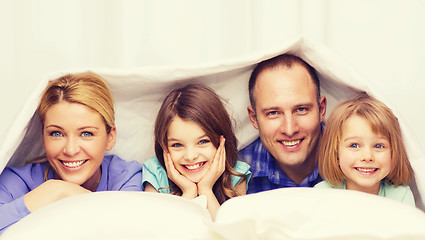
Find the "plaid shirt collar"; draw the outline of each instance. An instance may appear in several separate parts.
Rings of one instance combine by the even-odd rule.
[[[318,166],[316,166],[312,173],[305,178],[300,184],[297,184],[290,179],[279,167],[276,162],[275,158],[271,155],[263,145],[260,138],[259,138],[242,151],[244,157],[251,166],[252,176],[253,179],[259,177],[267,177],[270,182],[283,187],[311,187],[316,182],[319,176]]]

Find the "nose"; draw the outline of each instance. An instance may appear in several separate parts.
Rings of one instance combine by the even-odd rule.
[[[281,123],[280,130],[281,133],[289,137],[295,135],[299,130],[299,126],[296,117],[291,114],[289,115],[285,115]]]
[[[70,156],[76,155],[80,150],[80,147],[76,138],[72,137],[68,137],[66,140],[65,147],[64,145],[63,152],[64,154]]]
[[[193,161],[196,160],[199,154],[197,150],[193,147],[187,147],[185,151],[185,159],[189,161]]]
[[[374,160],[373,155],[371,151],[372,150],[368,148],[364,148],[362,154],[362,160],[360,161],[369,162],[375,161]]]

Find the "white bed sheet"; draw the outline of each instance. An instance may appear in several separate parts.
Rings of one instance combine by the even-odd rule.
[[[74,196],[55,202],[36,211],[10,227],[0,236],[0,240],[55,239],[67,240],[76,239],[89,239],[116,240],[144,239],[221,240],[270,240],[274,239],[301,240],[376,240],[380,239],[395,240],[414,240],[425,239],[425,215],[421,210],[393,200],[356,191],[333,189],[288,188],[269,191],[233,198],[225,202],[219,210],[214,223],[205,208],[195,202],[173,195],[143,192],[99,192]]]

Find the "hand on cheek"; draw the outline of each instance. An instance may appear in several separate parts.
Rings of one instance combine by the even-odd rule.
[[[198,185],[198,194],[201,195],[205,195],[209,192],[212,192],[212,189],[215,183],[223,173],[225,169],[226,154],[225,147],[225,139],[222,135],[220,138],[220,144],[215,154],[212,162],[206,174],[197,185]]]
[[[168,177],[171,180],[182,190],[182,196],[189,199],[192,199],[198,196],[198,193],[196,184],[184,176],[176,169],[172,160],[171,155],[169,152],[164,152],[164,155],[163,155],[166,168]]]

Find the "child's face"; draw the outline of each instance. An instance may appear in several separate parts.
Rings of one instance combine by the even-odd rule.
[[[371,124],[363,118],[353,114],[344,124],[342,130],[342,135],[338,153],[339,165],[346,178],[346,183],[347,189],[352,189],[375,194],[379,194],[380,182],[381,180],[388,175],[392,168],[390,143],[387,138],[379,134],[374,133],[372,130]]]
[[[171,157],[176,169],[184,176],[195,183],[199,182],[206,173],[210,166],[217,149],[212,143],[210,139],[202,128],[198,124],[191,121],[186,121],[176,116],[172,121],[168,130],[168,149],[171,155]]]

